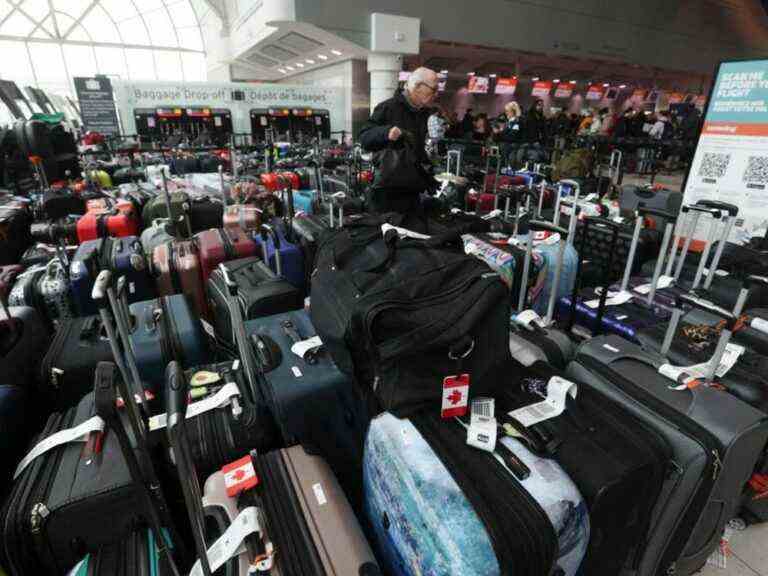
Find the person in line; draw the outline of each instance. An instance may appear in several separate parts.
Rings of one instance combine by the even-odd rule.
[[[524,121],[525,127],[526,140],[530,143],[544,143],[546,138],[546,119],[544,113],[544,102],[540,99],[535,99],[533,104],[527,114]]]
[[[428,119],[432,112],[431,105],[435,101],[438,91],[438,76],[435,71],[422,67],[415,70],[408,79],[404,88],[392,97],[378,104],[358,135],[363,150],[375,153],[374,158],[377,176],[372,186],[369,202],[370,210],[376,212],[395,211],[405,213],[417,210],[419,206],[419,197],[426,187],[434,183],[426,168],[430,164],[426,149],[427,129]],[[415,156],[416,167],[423,177],[421,182],[415,181],[406,188],[388,189],[381,184],[393,177],[380,162],[386,149],[403,149],[406,139],[411,147]]]
[[[591,112],[587,112],[584,116],[579,125],[577,134],[580,136],[588,135],[590,133],[592,124],[595,122],[595,115]]]
[[[590,127],[590,135],[599,135],[603,133],[603,128],[606,122],[608,117],[610,116],[608,108],[601,108],[598,112],[594,117],[593,123]]]
[[[660,111],[657,115],[657,119],[649,131],[649,135],[651,139],[660,140],[667,140],[672,138],[674,130],[669,111]]]
[[[428,119],[428,129],[429,139],[433,145],[437,144],[440,141],[445,138],[448,125],[445,114],[441,107],[437,106],[432,114]]]
[[[518,143],[522,138],[523,132],[522,111],[518,103],[514,101],[506,103],[504,109],[504,113],[500,119],[503,123],[498,125],[499,127],[495,134],[497,140],[506,143]]]
[[[490,137],[491,133],[487,116],[485,113],[481,113],[474,117],[473,125],[473,129],[471,133],[467,134],[466,138],[477,141],[485,141]]]
[[[632,126],[635,115],[635,109],[630,107],[626,109],[616,122],[614,127],[613,136],[616,138],[626,138],[632,136],[633,126]]]

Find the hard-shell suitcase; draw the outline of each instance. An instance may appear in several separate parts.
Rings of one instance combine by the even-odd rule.
[[[32,222],[32,215],[28,207],[23,203],[13,201],[0,207],[0,265],[9,265],[17,263],[26,249],[32,244],[30,229]]]
[[[185,192],[172,192],[170,197],[172,217],[174,221],[187,217],[189,230],[185,224],[178,233],[184,235],[193,234],[207,229],[221,227],[223,220],[223,206],[219,201],[207,196],[198,197],[189,195]],[[167,200],[161,195],[146,203],[142,215],[145,228],[150,226],[152,221],[162,218],[168,218]]]
[[[629,185],[622,185],[619,197],[619,206],[622,217],[632,217],[635,211],[641,204],[648,208],[653,208],[664,211],[676,216],[679,212],[682,204],[682,193],[661,187]],[[668,220],[658,217],[651,217],[652,227],[658,230],[664,230]]]
[[[207,282],[214,270],[223,262],[255,256],[258,250],[258,246],[251,236],[242,229],[236,228],[221,228],[204,231],[195,235],[195,241],[197,246],[203,283]]]
[[[99,362],[112,360],[112,352],[100,319],[96,315],[69,319],[61,323],[53,337],[50,346],[39,364],[38,385],[43,397],[49,400],[55,410],[65,410],[76,405],[92,388],[96,367]]]
[[[96,314],[97,308],[91,294],[95,280],[101,270],[107,269],[121,276],[126,276],[129,286],[129,299],[130,303],[148,300],[156,294],[154,283],[149,273],[147,260],[138,236],[121,238],[105,238],[87,241],[80,245],[70,264],[70,285],[73,303],[79,316],[86,316]]]
[[[245,204],[237,204],[225,207],[223,218],[223,227],[227,229],[238,228],[244,231],[249,231],[258,230],[262,222],[262,212],[259,208]]]
[[[286,280],[277,276],[260,258],[253,257],[226,262],[225,266],[230,278],[238,285],[238,297],[244,320],[251,320],[265,316],[301,309],[304,304],[301,292]],[[206,289],[211,309],[211,318],[217,337],[227,342],[234,342],[231,318],[227,301],[227,288],[221,270],[214,270],[206,285]]]
[[[577,488],[558,464],[529,452],[519,440],[508,437],[499,440],[493,453],[466,445],[467,433],[459,418],[441,419],[436,411],[400,420],[386,412],[371,423],[365,446],[364,473],[365,509],[388,573],[399,576],[416,574],[515,575],[576,574],[587,549],[590,532],[587,506]]]
[[[364,400],[355,386],[336,366],[321,344],[310,343],[302,358],[294,350],[297,345],[317,336],[306,311],[298,310],[245,322],[245,332],[251,344],[265,398],[287,446],[299,444],[324,457],[345,482],[359,478],[359,464],[362,460],[362,449],[369,418]],[[317,410],[317,406],[324,406],[323,410]]]
[[[96,210],[88,212],[79,219],[76,226],[78,241],[81,243],[99,238],[137,236],[139,232],[139,223],[132,204],[125,202],[130,207],[130,211],[125,211],[114,208],[107,211]]]
[[[152,267],[156,276],[157,291],[160,296],[167,296],[178,294],[183,294],[187,296],[192,304],[197,315],[207,318],[207,304],[204,291],[200,261],[196,245],[191,241],[176,240],[155,247],[152,256]]]
[[[723,528],[736,510],[742,489],[764,449],[768,434],[768,420],[765,414],[734,397],[708,385],[709,377],[693,382],[681,377],[677,381],[663,374],[670,373],[665,356],[646,352],[636,345],[613,334],[594,338],[582,344],[567,371],[567,376],[616,400],[665,439],[671,450],[670,468],[660,498],[654,508],[652,525],[633,557],[630,568],[634,573],[642,576],[662,573],[691,574],[701,568],[720,541]],[[720,363],[721,357],[715,357],[710,367]],[[727,343],[728,333],[722,342]]]
[[[276,274],[284,278],[302,292],[306,290],[305,283],[306,279],[305,264],[302,250],[294,243],[287,238],[286,226],[282,220],[276,219],[269,225],[263,225],[259,233],[254,235],[254,239],[261,247],[262,253],[266,250],[265,260]]]
[[[134,328],[130,332],[131,345],[135,355],[139,375],[144,383],[152,385],[162,385],[165,367],[172,359],[178,359],[185,368],[207,363],[209,358],[209,348],[207,338],[200,320],[184,294],[178,294],[129,305],[129,309]]]
[[[152,225],[143,230],[140,237],[142,246],[146,256],[151,256],[157,246],[170,242],[174,239],[174,226],[166,219],[154,220]]]

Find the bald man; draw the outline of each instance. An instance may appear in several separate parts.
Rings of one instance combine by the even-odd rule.
[[[418,68],[410,76],[404,89],[391,98],[378,104],[359,135],[359,141],[365,150],[378,153],[390,148],[398,149],[403,147],[404,131],[409,134],[415,152],[418,165],[423,168],[430,164],[425,149],[428,119],[432,112],[431,106],[438,94],[438,75],[432,70],[425,68]],[[382,167],[378,160],[382,154],[376,154],[373,159],[377,166],[377,176],[373,184],[368,207],[373,212],[387,212],[392,211],[407,213],[418,209],[419,194],[433,184],[433,180],[425,169],[423,182],[415,181],[410,188],[391,189],[382,185],[387,179],[387,174],[382,172]]]

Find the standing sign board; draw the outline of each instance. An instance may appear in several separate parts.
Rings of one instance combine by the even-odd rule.
[[[744,241],[753,236],[764,235],[768,224],[768,60],[752,60],[753,61],[725,62],[720,64],[705,114],[703,126],[684,188],[684,202],[691,203],[703,199],[718,200],[739,206],[739,215],[731,236],[732,241]],[[702,224],[695,237],[703,238],[705,230]]]
[[[74,82],[78,100],[80,104],[80,108],[84,131],[95,131],[103,134],[118,135],[120,131],[111,82],[108,78],[97,78],[75,77]]]

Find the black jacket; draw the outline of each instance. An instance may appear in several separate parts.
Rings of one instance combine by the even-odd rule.
[[[539,143],[544,144],[546,137],[546,120],[543,114],[535,110],[530,110],[524,118],[524,131],[526,139],[529,143]]]
[[[397,126],[403,131],[407,131],[413,134],[414,140],[414,147],[422,163],[427,164],[429,161],[425,148],[428,131],[427,122],[432,110],[427,108],[417,109],[410,105],[401,91],[391,98],[378,104],[359,134],[359,140],[362,146],[366,151],[377,152],[386,148],[392,144],[388,138],[388,133],[393,126]],[[402,145],[399,141],[396,145]]]

